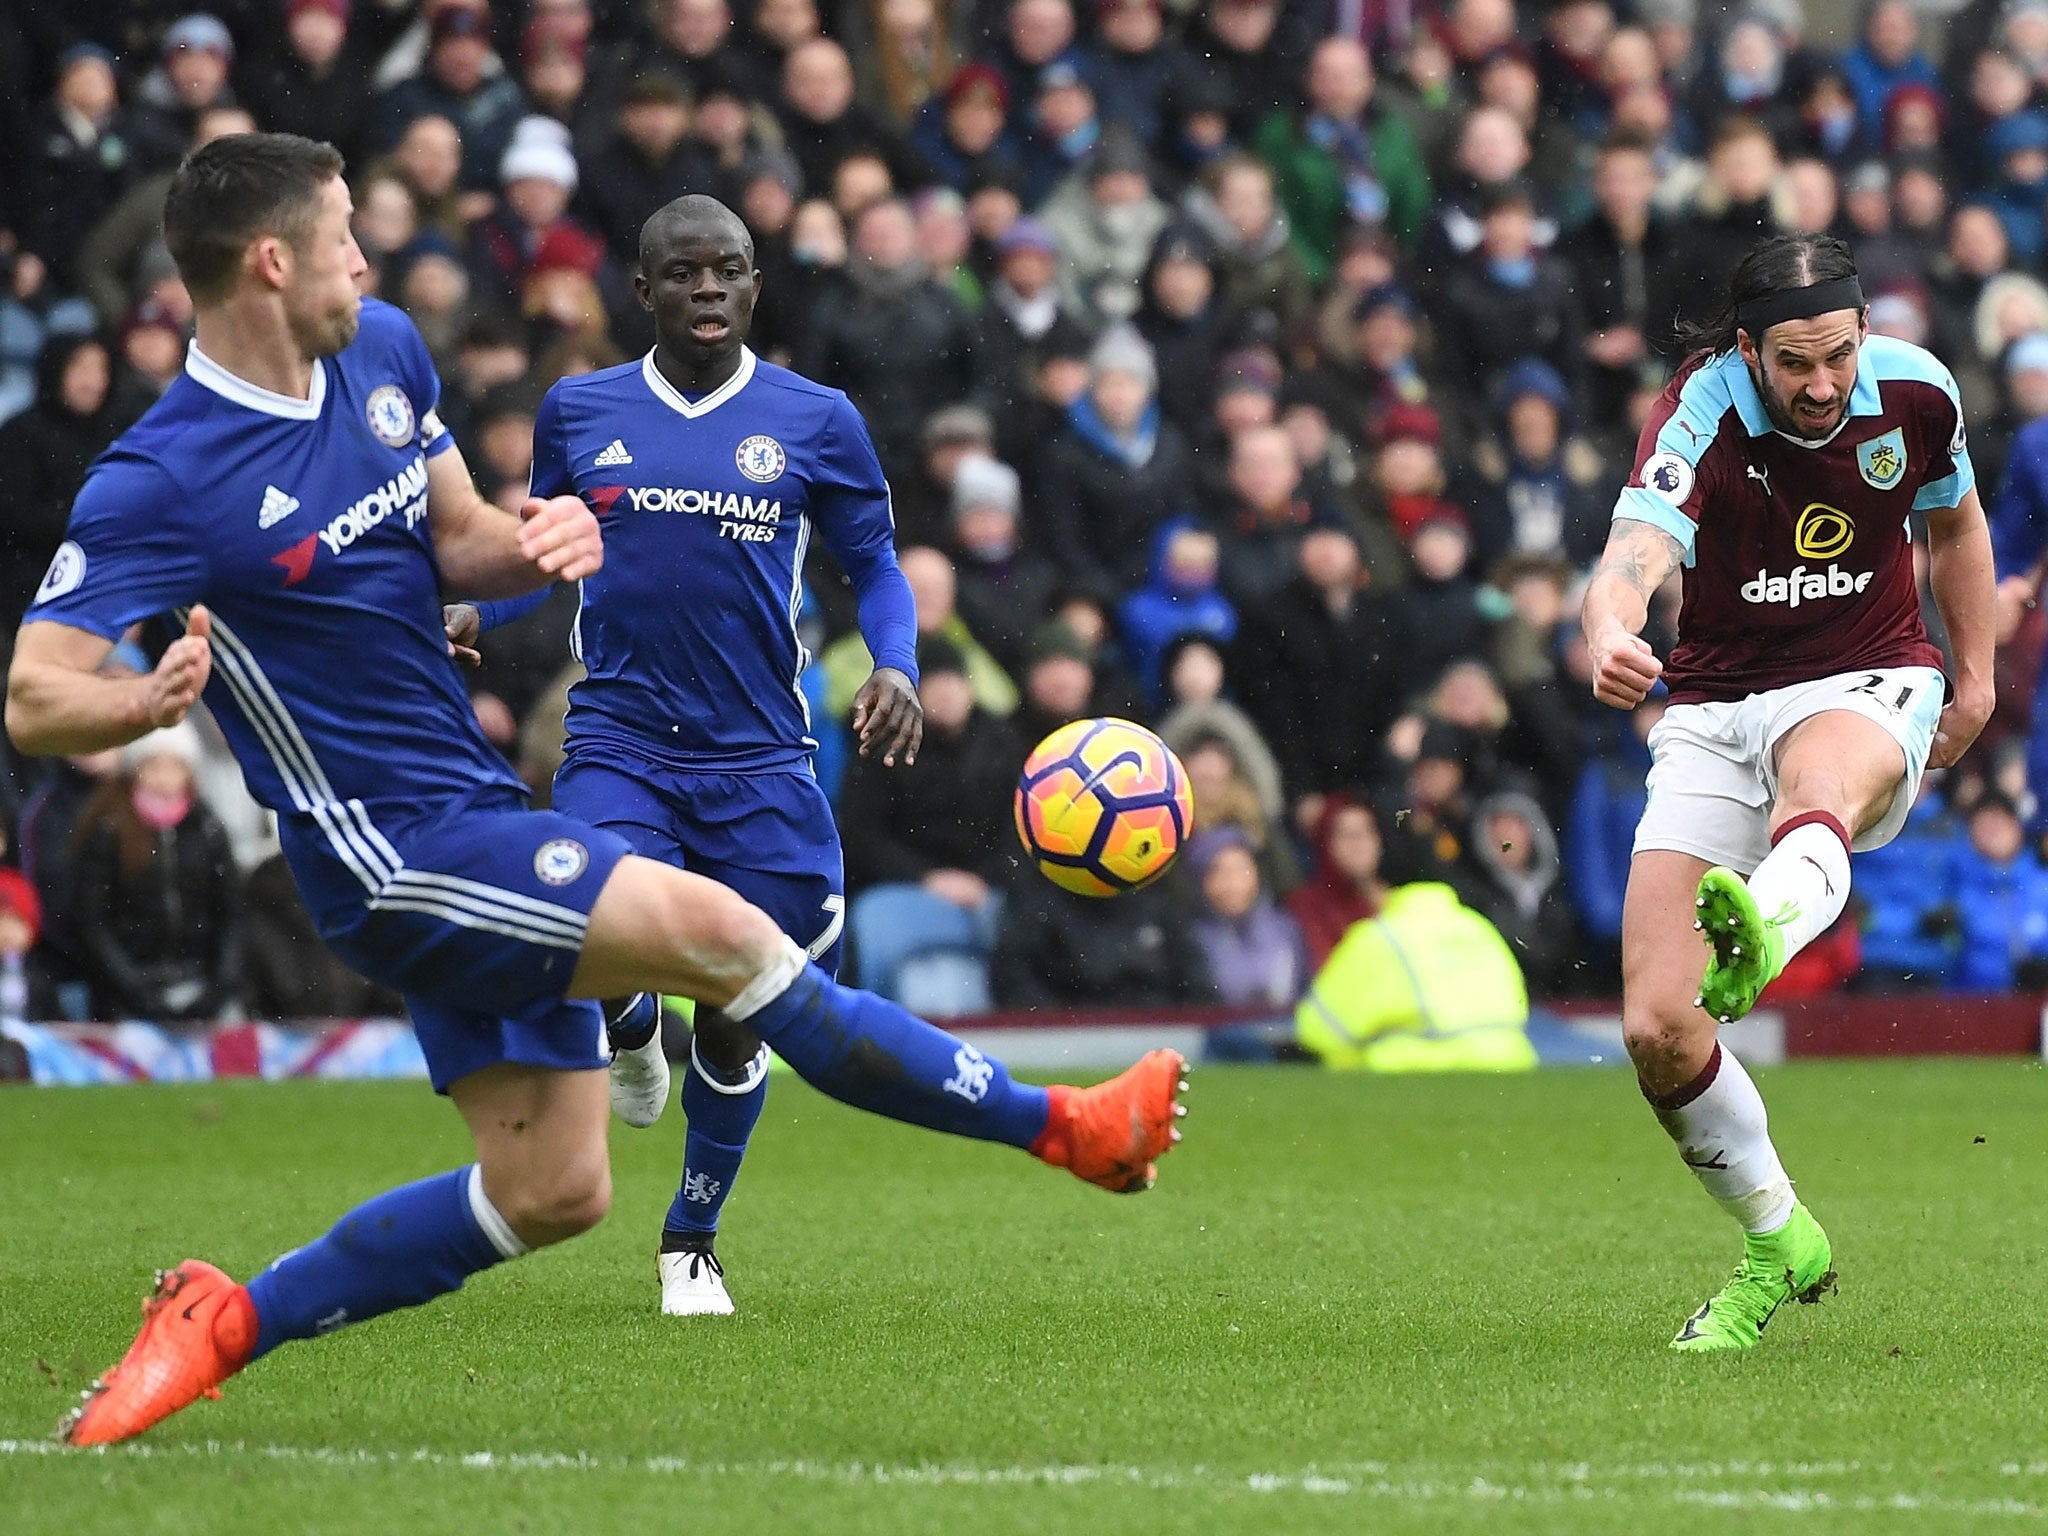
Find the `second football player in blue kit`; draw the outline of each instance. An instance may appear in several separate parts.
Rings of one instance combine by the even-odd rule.
[[[635,289],[656,318],[657,344],[642,360],[556,383],[536,416],[531,495],[578,495],[601,517],[610,558],[583,586],[573,645],[588,674],[571,689],[566,754],[552,793],[556,809],[619,834],[639,853],[687,868],[733,888],[767,913],[828,972],[836,972],[844,915],[841,849],[830,806],[811,769],[812,726],[798,679],[809,659],[796,628],[807,545],[814,529],[851,580],[875,669],[854,707],[861,748],[892,762],[914,758],[921,736],[913,598],[896,561],[889,491],[864,422],[844,394],[762,361],[745,345],[761,283],[745,224],[710,197],[685,197],[659,210],[644,227]],[[733,1311],[712,1240],[766,1095],[767,1052],[755,1034],[702,1008],[682,1092],[688,1122],[682,1178],[660,1239],[663,1310],[680,1315]],[[615,1108],[632,1124],[651,1124],[668,1098],[655,999],[641,994],[610,1007]],[[479,621],[451,609],[451,631],[459,640],[529,610],[539,598],[481,606]]]

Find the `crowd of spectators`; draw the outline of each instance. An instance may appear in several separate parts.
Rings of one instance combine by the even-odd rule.
[[[1875,330],[1933,346],[1960,382],[1979,479],[2001,518],[2005,699],[1983,748],[1929,789],[1902,839],[1859,863],[1856,905],[1781,985],[2015,986],[2048,967],[2048,874],[2026,744],[2043,622],[2029,606],[2048,510],[2048,0],[1879,1],[1852,18],[1840,49],[1813,40],[1801,1],[1487,0],[752,0],[295,0],[218,0],[207,14],[154,0],[15,0],[0,37],[0,628],[11,633],[49,557],[87,463],[177,375],[192,316],[159,230],[166,178],[191,146],[258,126],[327,138],[346,153],[369,289],[411,313],[442,372],[441,410],[489,497],[523,497],[536,403],[550,382],[643,352],[652,330],[630,287],[641,220],[674,195],[711,192],[744,214],[765,276],[754,347],[853,397],[891,474],[903,564],[917,597],[928,742],[915,767],[852,759],[844,720],[868,665],[842,577],[819,555],[803,603],[819,769],[841,813],[857,973],[934,1006],[1194,1002],[1285,1008],[1393,887],[1440,881],[1506,936],[1536,997],[1614,990],[1623,881],[1658,699],[1626,717],[1594,706],[1575,608],[1645,413],[1674,368],[1674,317],[1711,307],[1744,248],[1773,229],[1833,230],[1856,252]],[[12,767],[6,811],[25,880],[0,871],[0,1007],[163,1017],[356,1011],[387,1004],[318,955],[274,847],[204,723],[116,755]],[[1056,724],[1098,712],[1153,722],[1187,761],[1198,830],[1172,882],[1113,903],[1068,896],[1018,865],[1007,788],[1028,747]],[[473,691],[483,727],[542,794],[559,753],[570,592],[490,639]],[[1657,604],[1652,635],[1668,644],[1676,592]]]

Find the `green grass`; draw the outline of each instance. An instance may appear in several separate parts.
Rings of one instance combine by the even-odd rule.
[[[1620,1072],[1553,1073],[1518,1080],[1366,1081],[1279,1070],[1204,1070],[1195,1077],[1188,1139],[1148,1197],[1113,1199],[1001,1150],[898,1129],[779,1081],[721,1243],[741,1317],[678,1322],[657,1316],[651,1248],[679,1158],[680,1124],[614,1133],[619,1201],[592,1237],[477,1278],[460,1297],[276,1354],[129,1450],[43,1454],[31,1448],[86,1379],[124,1349],[151,1267],[196,1252],[244,1275],[379,1188],[462,1160],[456,1116],[417,1085],[261,1085],[12,1092],[0,1097],[0,1524],[8,1532],[678,1529],[900,1532],[1231,1531],[1855,1532],[2008,1530],[2048,1523],[2048,1201],[2048,1075],[2032,1064],[1919,1064],[1793,1067],[1762,1075],[1783,1153],[1836,1242],[1841,1295],[1782,1315],[1744,1358],[1677,1359],[1663,1345],[1737,1257],[1735,1232],[1695,1188]]]

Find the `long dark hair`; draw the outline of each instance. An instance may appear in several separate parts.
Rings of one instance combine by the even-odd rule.
[[[1737,313],[1742,304],[1774,294],[1858,275],[1856,265],[1847,245],[1831,235],[1816,233],[1789,233],[1771,236],[1752,247],[1733,270],[1725,305],[1704,323],[1680,320],[1676,329],[1683,353],[1688,356],[1701,351],[1718,354],[1735,350],[1738,336]]]

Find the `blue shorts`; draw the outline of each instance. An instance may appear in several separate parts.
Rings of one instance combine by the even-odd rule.
[[[339,957],[362,974],[403,994],[436,1090],[501,1061],[566,1070],[602,1069],[608,1061],[599,1002],[564,998],[581,953],[590,911],[619,861],[633,851],[623,838],[555,812],[532,811],[508,790],[495,790],[424,813],[337,807],[325,823],[293,816],[280,827],[285,851],[324,939]],[[353,812],[342,837],[326,830]]]
[[[843,860],[830,802],[807,768],[755,773],[684,772],[661,768],[640,757],[598,744],[573,744],[554,781],[553,800],[558,811],[621,837],[638,854],[689,870],[730,887],[766,913],[828,973],[836,976],[844,929]]]

